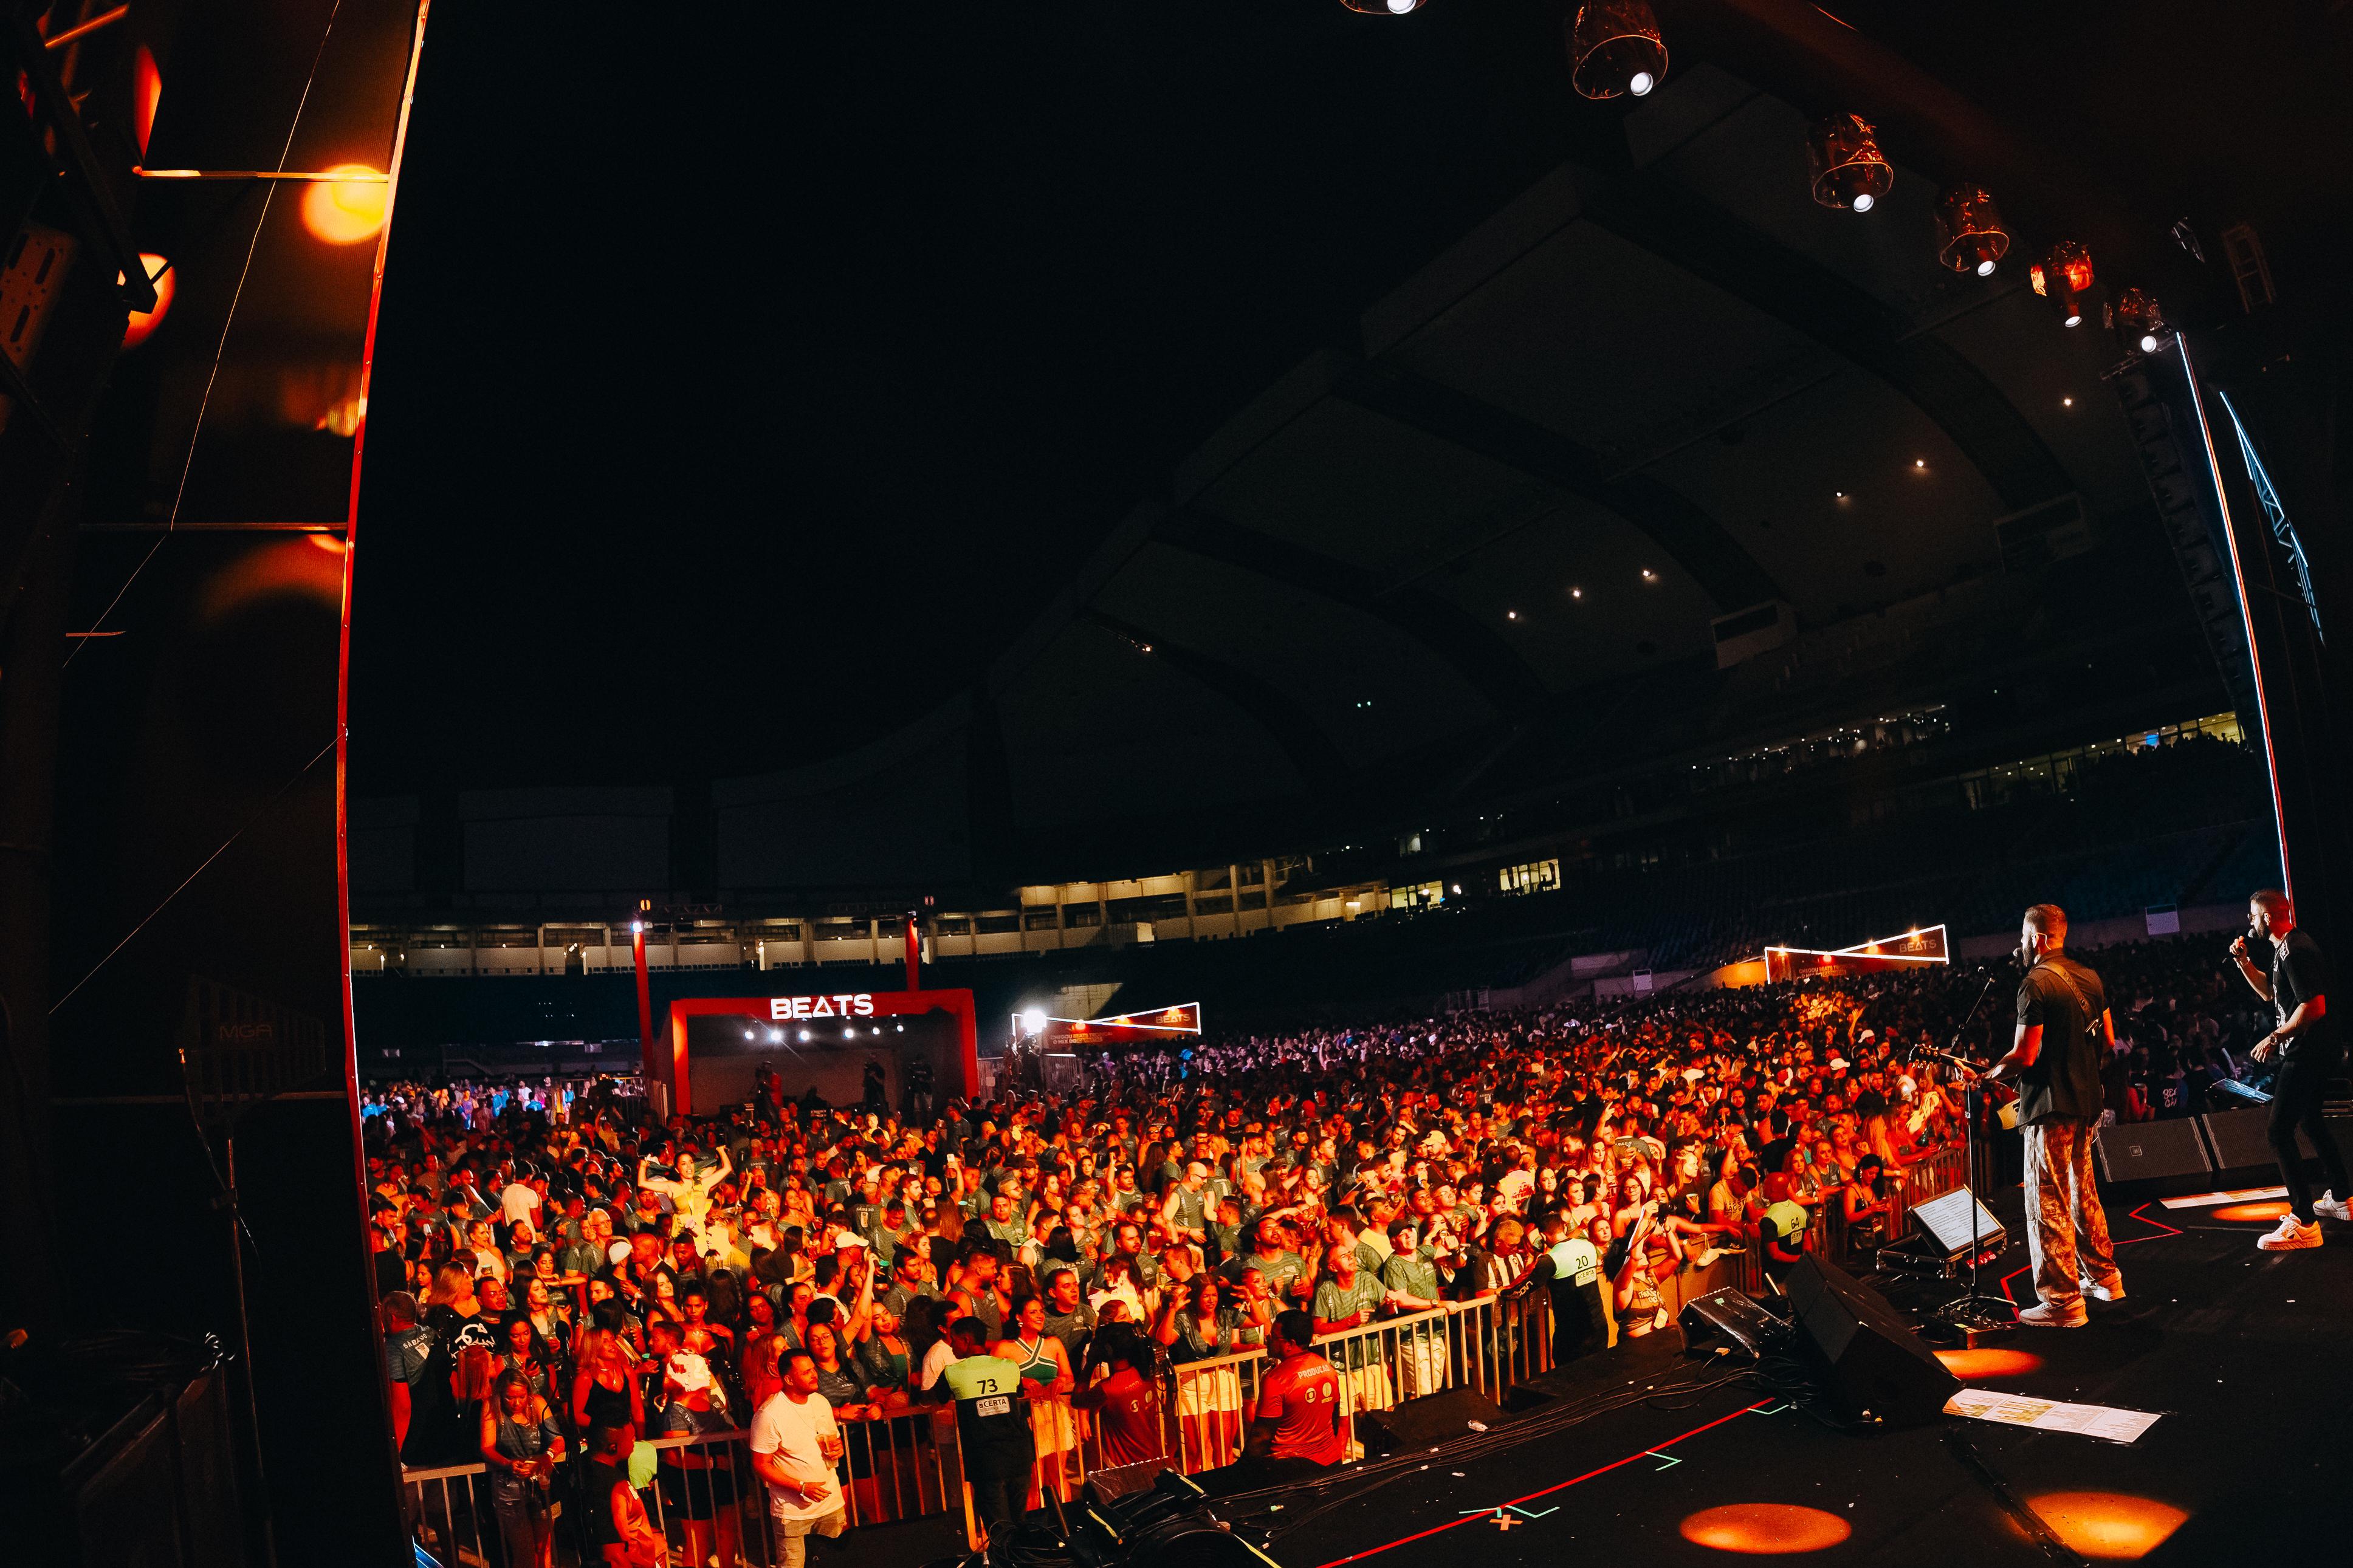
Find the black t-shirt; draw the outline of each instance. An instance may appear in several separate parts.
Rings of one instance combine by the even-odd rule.
[[[2274,1004],[2278,1021],[2284,1023],[2303,1003],[2327,992],[2327,963],[2316,942],[2299,927],[2274,946],[2270,975]],[[2306,1049],[2324,1048],[2330,1037],[2325,1019],[2312,1025],[2302,1033],[2280,1042],[2283,1053],[2291,1057]]]
[[[2091,1034],[2107,1005],[2099,976],[2062,951],[2043,956],[2022,978],[2017,999],[2017,1022],[2042,1027],[2036,1062],[2018,1075],[2021,1121],[2028,1124],[2063,1120],[2096,1121],[2104,1106],[2100,1073],[2105,1051]]]

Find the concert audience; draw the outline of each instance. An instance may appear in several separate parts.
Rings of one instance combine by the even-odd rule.
[[[564,1436],[607,1485],[638,1438],[738,1430],[785,1400],[797,1437],[772,1431],[751,1462],[791,1541],[836,1532],[844,1496],[876,1496],[889,1451],[851,1444],[828,1487],[767,1456],[943,1397],[949,1322],[971,1319],[986,1353],[1015,1365],[1018,1398],[1055,1407],[1035,1462],[1055,1465],[1082,1420],[1099,1422],[1122,1459],[1158,1451],[1155,1367],[1271,1346],[1287,1314],[1322,1332],[1506,1289],[1571,1237],[1588,1239],[1621,1334],[1662,1325],[1660,1280],[1744,1248],[1776,1273],[1822,1214],[1883,1232],[1902,1215],[1906,1170],[1960,1140],[1965,1105],[1947,1066],[1915,1047],[1986,1057],[2007,1020],[2004,992],[1971,1010],[1987,973],[1945,970],[1237,1036],[1097,1060],[1081,1087],[1050,1092],[1024,1079],[1018,1058],[980,1104],[950,1098],[923,1123],[765,1096],[723,1118],[654,1121],[622,1083],[391,1085],[369,1095],[364,1121],[388,1362],[409,1466],[501,1456],[500,1519],[517,1548],[544,1542],[531,1471]],[[2266,1024],[2198,946],[2168,942],[2094,954],[2113,999],[2120,1047],[2103,1084],[2113,1120],[2189,1114],[2214,1102]],[[694,1561],[732,1554],[736,1475],[713,1459],[665,1450],[662,1495]],[[1180,1427],[1211,1448],[1243,1440],[1240,1389],[1196,1383]],[[644,1551],[648,1527],[617,1498],[579,1495],[596,1548]]]

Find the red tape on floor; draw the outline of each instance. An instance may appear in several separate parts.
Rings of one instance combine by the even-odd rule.
[[[1609,1472],[1761,1408],[1772,1401],[1760,1400],[1742,1409],[1631,1454],[1620,1459],[1558,1483],[1496,1505],[1496,1511],[1528,1502]],[[1483,1509],[1475,1514],[1453,1520],[1374,1547],[1321,1564],[1318,1568],[1335,1568],[1490,1517]]]

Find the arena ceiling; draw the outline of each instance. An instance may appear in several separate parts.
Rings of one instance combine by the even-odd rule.
[[[786,502],[781,530],[690,531],[616,556],[586,594],[552,584],[548,602],[599,598],[624,625],[659,597],[663,618],[606,678],[542,686],[541,702],[617,698],[681,765],[534,770],[533,759],[442,768],[446,783],[672,782],[712,802],[720,885],[1138,872],[1157,841],[1175,856],[1290,848],[1476,793],[1483,771],[1518,746],[1573,773],[1651,744],[1620,721],[1629,706],[1715,705],[1715,742],[1768,741],[1786,718],[1714,671],[1712,618],[1778,599],[1815,635],[1955,589],[2031,596],[2002,560],[1998,521],[2063,499],[2108,548],[2147,558],[2102,613],[2194,637],[2125,416],[2104,377],[2124,353],[2096,321],[2067,331],[2025,282],[2029,256],[2062,236],[2090,243],[2110,285],[2141,280],[2179,300],[2192,265],[2165,227],[2175,202],[2211,236],[2240,184],[2275,193],[2285,175],[2218,165],[2180,124],[2150,121],[2165,91],[2227,80],[2309,104],[2343,36],[2285,67],[2242,37],[2197,45],[2198,7],[2005,7],[1964,19],[1856,0],[1846,20],[1792,0],[1698,0],[1658,6],[1678,51],[1665,83],[1641,102],[1591,105],[1567,92],[1555,5],[1440,4],[1402,19],[1299,5],[1021,21],[1023,38],[895,35],[908,97],[860,105],[850,134],[888,141],[898,174],[859,197],[888,236],[913,214],[988,231],[1006,287],[978,299],[961,252],[928,273],[896,238],[886,280],[808,307],[853,369],[808,390],[785,440],[795,474],[858,446],[822,530]],[[1893,191],[1866,216],[1810,200],[1802,137],[1809,115],[1839,106],[1869,111],[1897,172]],[[2021,245],[1990,279],[1939,266],[1929,205],[1939,184],[1965,174],[1997,186]],[[556,757],[599,716],[562,707],[533,740],[529,708],[460,733]],[[921,602],[818,606],[794,589],[880,571]],[[804,702],[824,688],[840,723],[732,723],[721,703]],[[718,447],[757,445],[741,372],[709,389]],[[986,81],[1016,131],[986,149],[931,134],[971,113]],[[692,516],[725,507],[693,477],[694,436],[670,426],[662,462]],[[586,517],[613,484],[584,468],[564,491]],[[546,566],[576,574],[596,557],[587,532]],[[407,586],[462,596],[420,555]],[[2104,48],[2116,69],[2070,75],[2069,52]],[[393,363],[381,412],[386,446],[399,443]],[[406,500],[417,488],[393,454],[383,485]],[[1024,87],[1071,95],[1038,111]]]

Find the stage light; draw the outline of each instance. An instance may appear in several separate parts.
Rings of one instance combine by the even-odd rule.
[[[2034,292],[2048,299],[2066,327],[2080,325],[2084,318],[2083,298],[2093,286],[2094,269],[2088,251],[2081,245],[2069,239],[2056,243],[2042,259],[2029,267],[2029,279]]]
[[[145,156],[163,88],[159,68],[149,48],[143,44],[137,47],[133,62],[133,132],[142,161]]]
[[[1021,1021],[1027,1031],[1033,1035],[1042,1032],[1049,1021],[1048,1016],[1042,1009],[1032,1008],[1026,1011],[1021,1015]]]
[[[1645,582],[1656,582],[1656,574],[1653,569],[1646,568],[1641,569],[1641,577]]]
[[[389,187],[379,172],[366,164],[350,163],[332,166],[328,174],[368,176],[364,179],[311,183],[306,187],[301,205],[302,222],[314,237],[332,245],[351,245],[372,238],[382,229],[387,210]]]
[[[784,1037],[783,1030],[772,1029],[769,1032],[769,1039],[771,1043],[781,1043]]]
[[[630,929],[633,934],[641,934],[645,929],[642,921],[632,921]]]
[[[1915,469],[1925,469],[1926,465],[1924,458],[1915,458]]]
[[[1359,14],[1399,16],[1409,15],[1425,5],[1428,0],[1340,0],[1345,7]]]
[[[2108,1492],[2059,1492],[2031,1498],[2028,1504],[2065,1544],[2083,1556],[2105,1560],[2130,1560],[2143,1557],[2164,1542],[2189,1518],[2185,1510],[2145,1498]]]
[[[751,1029],[744,1030],[744,1039],[751,1040],[755,1037],[755,1031]]]
[[[812,1037],[811,1032],[807,1029],[803,1029],[800,1033],[799,1037],[802,1042],[808,1042]]]
[[[904,1025],[894,1026],[895,1032],[903,1034],[904,1030]]]
[[[1582,591],[1581,587],[1572,587],[1570,590],[1570,596],[1574,599],[1581,599],[1582,595]]]
[[[854,1026],[846,1026],[844,1030],[844,1038],[854,1038],[856,1035],[856,1031]]]
[[[2156,353],[2163,342],[2166,325],[2156,300],[2145,291],[2136,288],[2127,288],[2118,292],[2110,309],[2111,323],[2120,336],[2136,344],[2142,353]]]
[[[1669,56],[1651,8],[1644,0],[1597,0],[1577,8],[1569,25],[1567,47],[1572,67],[1572,83],[1578,94],[1593,100],[1606,100],[1623,95],[1646,96],[1666,74]]]
[[[2019,1377],[2040,1369],[2042,1364],[2042,1357],[2030,1352],[2008,1349],[1976,1348],[1972,1349],[1941,1350],[1935,1352],[1947,1370],[1963,1382]]]
[[[141,253],[140,261],[156,296],[156,306],[152,311],[133,311],[130,313],[121,346],[124,351],[135,348],[153,333],[167,314],[176,289],[176,269],[171,268],[165,258],[153,253]],[[118,272],[118,284],[124,280]]]
[[[1843,1519],[1821,1510],[1785,1504],[1754,1503],[1715,1507],[1687,1516],[1678,1527],[1684,1539],[1715,1550],[1747,1554],[1790,1554],[1825,1550],[1849,1539],[1852,1530]]]
[[[1517,617],[1516,610],[1507,611],[1507,619],[1516,621]]]
[[[1827,207],[1868,213],[1893,185],[1893,169],[1877,148],[1873,127],[1856,114],[1822,116],[1810,123],[1805,141],[1814,201]]]
[[[2063,407],[2072,408],[2073,400],[2071,396],[2063,397]]]
[[[2010,235],[1991,194],[1974,184],[1959,184],[1944,188],[1934,205],[1939,237],[1938,259],[1956,271],[1975,271],[1979,277],[1989,276],[2010,246]]]

